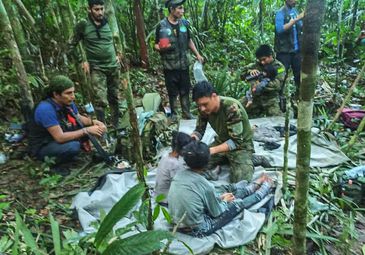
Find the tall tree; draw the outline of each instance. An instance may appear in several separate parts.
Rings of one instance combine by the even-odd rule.
[[[133,7],[136,22],[137,36],[139,42],[140,50],[140,56],[143,68],[148,68],[149,64],[148,53],[146,41],[145,31],[145,27],[142,9],[141,6],[141,1],[139,0],[135,0],[134,3],[134,9]]]
[[[21,108],[25,121],[29,121],[31,117],[32,111],[34,105],[32,96],[30,88],[28,82],[27,74],[25,70],[19,50],[19,49],[15,40],[13,32],[8,15],[5,8],[2,0],[0,0],[0,31],[8,48],[10,52],[13,63],[16,70],[18,80],[19,84],[21,100]]]
[[[294,220],[294,233],[292,250],[294,255],[302,255],[306,254],[306,230],[307,208],[309,181],[311,146],[311,133],[313,106],[313,100],[318,72],[318,58],[320,35],[320,30],[324,16],[326,0],[308,0],[304,19],[303,30],[302,63],[300,91],[298,110],[298,121],[297,125],[298,131],[297,159],[296,166],[296,186],[295,197]]]

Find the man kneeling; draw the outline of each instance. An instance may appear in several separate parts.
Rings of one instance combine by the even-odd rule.
[[[208,181],[201,175],[208,163],[210,156],[209,149],[207,145],[201,142],[193,142],[184,147],[184,159],[189,169],[184,170],[177,172],[172,182],[168,197],[169,205],[169,210],[174,223],[181,222],[179,226],[178,231],[194,236],[199,237],[207,236],[213,233],[228,223],[244,209],[249,207],[263,199],[270,192],[272,181],[266,176],[262,176],[258,181],[248,184],[245,180],[234,184],[224,185],[223,188],[228,192],[218,195],[212,183]]]

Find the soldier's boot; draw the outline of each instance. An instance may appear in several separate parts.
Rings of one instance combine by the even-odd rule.
[[[180,96],[180,100],[182,111],[182,117],[189,120],[191,119],[195,119],[195,118],[190,112],[190,105],[189,94],[185,94],[187,95],[182,95]]]
[[[261,166],[265,168],[269,168],[272,167],[268,159],[265,157],[261,155],[259,155],[253,154],[252,159],[253,165],[256,166]]]
[[[120,112],[118,105],[110,105],[111,115],[111,123],[114,129],[117,130],[119,127],[119,120],[121,115]]]
[[[178,121],[176,120],[178,119],[176,110],[177,106],[177,97],[175,96],[171,96],[169,97],[169,101],[171,112],[171,120],[174,122]]]

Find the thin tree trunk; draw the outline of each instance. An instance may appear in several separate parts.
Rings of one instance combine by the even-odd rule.
[[[288,157],[289,137],[289,124],[290,126],[289,119],[289,104],[287,103],[285,107],[286,107],[285,118],[285,136],[284,149],[283,147],[284,153],[283,151],[284,156],[283,161],[284,161],[283,166],[283,177],[282,175],[283,181],[283,191],[285,192],[287,191],[288,183]],[[289,99],[290,97],[290,89],[288,84],[286,87],[284,83],[284,88],[285,98]]]
[[[260,0],[259,5],[259,30],[262,37],[263,34],[263,20],[264,4],[264,0]]]
[[[30,23],[30,25],[34,26],[35,25],[35,21],[34,19],[22,2],[21,0],[14,0],[14,1],[17,5],[20,11],[26,18]]]
[[[34,105],[32,96],[30,88],[28,82],[27,76],[17,44],[15,40],[12,28],[6,11],[2,0],[0,0],[0,30],[3,34],[3,37],[7,46],[10,51],[11,57],[16,70],[20,90],[21,102],[21,107],[22,113],[26,122],[30,121],[32,112]]]
[[[311,133],[313,106],[313,99],[317,80],[319,44],[320,38],[320,30],[325,12],[326,0],[308,0],[304,18],[303,33],[303,41],[302,54],[303,58],[302,65],[302,78],[300,86],[300,98],[298,108],[298,122],[297,126],[298,132],[298,136],[296,170],[296,183],[295,200],[293,234],[294,232],[292,251],[294,255],[306,255],[306,226],[308,199],[309,180],[311,145]]]
[[[149,64],[148,53],[146,41],[145,36],[145,27],[143,15],[141,8],[141,4],[140,0],[134,0],[134,12],[136,24],[137,33],[137,37],[139,42],[140,50],[140,56],[142,64],[142,68],[148,68]]]
[[[202,16],[203,26],[204,31],[207,31],[209,28],[208,16],[209,18],[208,13],[210,0],[205,0],[204,5]]]
[[[336,93],[333,94],[334,100],[335,102],[335,96],[338,91],[339,82],[340,70],[340,62],[342,62],[341,51],[341,41],[342,43],[341,31],[342,15],[344,0],[340,0],[339,4],[340,6],[338,14],[337,33],[337,40],[336,59],[336,72],[335,91]]]
[[[21,23],[19,19],[19,14],[17,10],[15,5],[14,4],[13,5],[11,0],[3,0],[3,3],[9,16],[13,18],[10,19],[11,26],[13,30],[14,36],[18,46],[19,50],[20,53],[24,62],[29,61],[30,57],[28,53],[27,45],[23,29]],[[28,67],[26,64],[26,70],[29,71]]]
[[[356,87],[365,71],[365,63],[355,80],[351,86],[348,91],[348,93],[343,101],[334,118],[326,130],[331,130],[335,122],[337,121],[341,114],[346,104],[350,101],[354,88]]]
[[[149,201],[148,206],[147,230],[152,230],[153,228],[152,210],[151,203],[151,199],[149,193],[144,175],[145,164],[144,163],[142,151],[142,143],[139,134],[138,124],[133,95],[131,86],[130,81],[129,71],[129,67],[126,63],[125,69],[126,68],[125,78],[122,81],[123,89],[127,102],[130,120],[130,122],[132,129],[132,137],[134,152],[134,156],[136,160],[137,168],[137,174],[139,181],[143,183],[146,187],[146,191],[144,195],[144,199]],[[115,17],[114,7],[112,5],[112,0],[107,0],[106,5],[108,12],[108,16],[109,24],[112,30],[115,39],[114,43],[117,49],[123,49],[124,41],[119,35],[119,29],[116,23],[117,21]]]
[[[349,151],[351,148],[355,143],[357,141],[358,137],[363,130],[364,130],[365,126],[365,118],[364,116],[360,123],[356,131],[345,148],[343,148],[347,151]]]
[[[351,22],[350,31],[354,31],[355,29],[356,22],[357,18],[357,14],[358,8],[359,0],[354,0],[354,3],[352,11],[352,18]]]

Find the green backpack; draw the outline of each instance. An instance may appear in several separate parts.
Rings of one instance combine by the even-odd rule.
[[[365,166],[359,166],[344,172],[339,179],[338,191],[339,195],[355,203],[360,206],[365,206]]]

